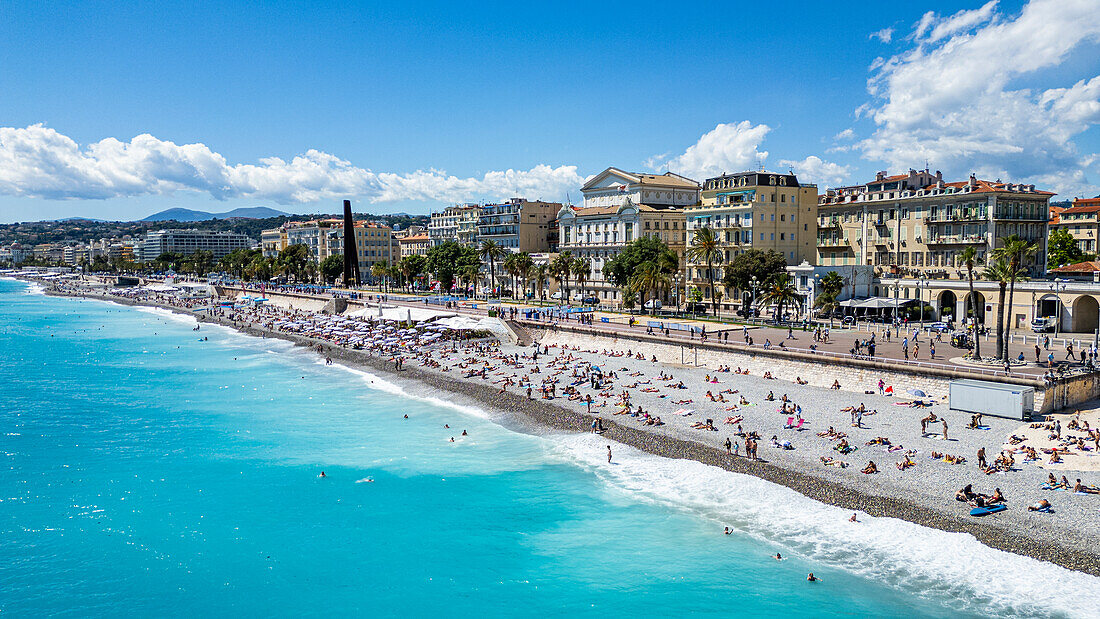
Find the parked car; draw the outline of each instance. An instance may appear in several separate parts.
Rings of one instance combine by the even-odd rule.
[[[1039,317],[1032,320],[1031,327],[1034,333],[1045,333],[1054,331],[1056,323],[1056,318],[1052,316],[1046,317]]]
[[[562,291],[558,291],[549,296],[551,299],[556,300],[562,300],[564,296],[563,292]]]
[[[928,330],[934,332],[944,333],[950,330],[948,325],[946,322],[939,321],[931,323],[928,327]]]
[[[685,306],[685,313],[702,314],[706,314],[708,307],[706,303],[700,302],[688,302]]]
[[[595,296],[587,296],[582,299],[582,303],[586,305],[598,305],[600,302],[599,298]]]
[[[737,314],[745,318],[751,318],[760,316],[759,310],[755,308],[750,307],[748,308],[742,308],[737,311]]]
[[[644,309],[649,310],[660,310],[662,307],[661,301],[657,299],[651,299],[644,304]]]
[[[955,331],[951,337],[951,345],[956,348],[969,349],[973,347],[973,342],[968,332],[964,331]]]

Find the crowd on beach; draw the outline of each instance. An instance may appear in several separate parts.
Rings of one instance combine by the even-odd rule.
[[[388,358],[396,369],[412,363],[425,371],[446,373],[464,380],[486,383],[495,389],[553,403],[592,415],[592,432],[603,432],[610,419],[659,431],[697,433],[697,441],[720,446],[729,457],[782,462],[785,452],[811,451],[826,454],[813,458],[824,471],[858,470],[857,477],[881,475],[887,467],[897,475],[938,475],[919,472],[923,458],[980,476],[1018,474],[1022,464],[1059,464],[1071,454],[1100,454],[1100,429],[1075,416],[1063,427],[1060,419],[1043,420],[1030,426],[1055,443],[1049,447],[1031,445],[1028,438],[1012,433],[994,458],[987,458],[985,445],[970,453],[948,453],[952,435],[943,400],[925,396],[887,400],[895,411],[866,406],[854,392],[838,393],[828,401],[849,400],[832,411],[827,429],[821,429],[823,390],[810,387],[800,376],[790,383],[774,378],[763,361],[755,367],[700,369],[701,380],[694,370],[677,370],[626,340],[616,350],[547,340],[524,347],[505,345],[487,334],[437,328],[429,321],[417,323],[347,317],[263,304],[216,305],[207,300],[187,300],[168,294],[132,289],[109,289],[107,295],[180,308],[236,325],[309,338],[323,355],[328,345]],[[924,409],[919,434],[907,431],[905,440],[883,435],[867,436],[867,422],[888,416],[895,426],[902,409]],[[999,488],[983,495],[968,485],[954,496],[971,505],[981,506],[1008,502]],[[1072,490],[1078,494],[1097,494],[1096,486],[1054,480],[1040,490]],[[893,396],[893,389],[880,380],[864,392],[879,395],[878,403]],[[974,415],[964,431],[989,429],[980,415]],[[818,327],[813,340],[828,341],[828,329]],[[875,334],[857,352],[873,352]],[[942,440],[945,448],[929,449],[926,440]],[[772,386],[762,396],[756,386],[761,380]],[[761,444],[770,447],[772,456],[761,453]],[[840,381],[834,379],[832,392],[840,392]],[[804,438],[804,430],[816,428]]]

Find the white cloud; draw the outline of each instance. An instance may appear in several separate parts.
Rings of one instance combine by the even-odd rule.
[[[754,124],[749,121],[742,121],[738,123],[723,123],[701,136],[697,142],[686,149],[682,154],[672,157],[668,155],[655,156],[646,161],[647,167],[657,170],[668,170],[701,181],[721,174],[758,169],[763,166],[770,153],[759,148],[772,128],[764,124]],[[846,178],[851,171],[848,167],[825,161],[816,156],[811,155],[802,160],[780,160],[779,165],[793,169],[805,182],[822,182],[837,183]],[[849,128],[837,136],[855,135]]]
[[[790,168],[803,182],[812,182],[829,186],[839,185],[849,177],[852,171],[850,167],[831,162],[825,161],[815,155],[811,155],[802,160],[779,160],[780,166]]]
[[[701,136],[697,142],[686,149],[684,153],[674,157],[662,156],[653,157],[645,162],[648,167],[656,169],[666,169],[681,175],[700,180],[726,173],[754,169],[762,165],[768,156],[768,152],[759,150],[760,145],[772,128],[764,124],[755,125],[746,120],[739,123],[723,123]]]
[[[575,166],[539,165],[531,169],[489,172],[482,177],[459,178],[435,169],[404,174],[376,173],[330,154],[312,149],[287,161],[274,157],[261,159],[257,164],[229,164],[223,156],[202,144],[178,145],[144,133],[127,142],[110,137],[82,148],[77,142],[53,129],[39,124],[22,128],[0,127],[0,194],[49,199],[98,199],[193,192],[206,193],[218,199],[241,198],[267,199],[281,204],[304,203],[355,197],[373,202],[412,200],[425,200],[449,202],[476,199],[499,199],[518,195],[554,199],[584,183]]]
[[[874,67],[867,87],[874,100],[859,112],[873,119],[878,128],[870,138],[857,143],[864,156],[900,169],[922,166],[926,160],[953,176],[971,172],[1042,185],[1060,193],[1088,188],[1089,153],[1080,153],[1073,139],[1100,121],[1100,77],[1087,76],[1071,86],[1036,90],[1015,86],[1017,79],[1036,81],[1065,64],[1074,52],[1094,54],[1100,35],[1095,0],[1031,0],[1018,15],[1006,16],[996,13],[996,2],[988,2],[980,8],[943,18],[927,12],[914,29],[911,48]]]
[[[840,141],[843,140],[849,140],[854,139],[855,133],[852,128],[848,128],[834,135],[834,140]]]
[[[885,28],[884,29],[874,32],[869,35],[869,38],[873,39],[877,39],[883,43],[890,43],[892,39],[894,28]]]

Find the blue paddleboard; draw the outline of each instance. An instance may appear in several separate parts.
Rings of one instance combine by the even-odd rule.
[[[979,517],[1007,510],[1007,508],[1004,504],[996,504],[991,506],[974,508],[970,512],[971,516]]]

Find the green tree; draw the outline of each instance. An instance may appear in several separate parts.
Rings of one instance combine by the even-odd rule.
[[[549,264],[549,275],[558,282],[559,290],[562,296],[562,300],[568,304],[569,300],[568,280],[572,272],[572,256],[571,252],[567,250],[558,254]]]
[[[545,301],[546,291],[550,276],[550,272],[549,265],[544,263],[534,268],[534,279],[539,291],[537,293],[540,300]]]
[[[399,267],[405,279],[406,284],[411,292],[413,282],[423,274],[426,268],[427,262],[427,258],[422,255],[409,255],[400,260]]]
[[[644,263],[649,262],[655,265],[666,274],[674,273],[678,267],[678,257],[664,242],[655,237],[641,237],[626,245],[619,255],[605,263],[603,271],[606,280],[620,288],[625,288],[629,286],[638,267]]]
[[[1074,264],[1088,259],[1088,255],[1080,248],[1072,235],[1063,227],[1050,232],[1047,245],[1048,267],[1053,268],[1069,264]]]
[[[585,296],[585,285],[590,277],[592,269],[591,260],[587,258],[578,258],[572,260],[570,266],[573,277],[577,283],[577,286],[582,296]]]
[[[292,244],[283,249],[279,254],[275,261],[276,270],[280,273],[288,276],[292,276],[296,281],[300,281],[307,266],[310,262],[310,253],[308,247],[303,244]]]
[[[1003,256],[994,254],[991,260],[983,270],[981,275],[984,279],[997,282],[999,287],[999,293],[996,330],[997,344],[995,359],[1003,359],[1005,337],[1005,305],[1008,283],[1011,278],[1009,261]],[[1021,276],[1018,272],[1017,277]]]
[[[333,284],[343,273],[343,256],[334,254],[327,257],[322,261],[319,267],[322,278],[328,284]],[[346,281],[344,285],[350,285]]]
[[[709,281],[710,294],[712,301],[712,308],[716,316],[718,315],[718,301],[715,291],[715,283],[717,278],[714,272],[714,263],[723,260],[723,255],[719,239],[713,229],[708,226],[695,231],[686,253],[689,262],[703,263],[707,265],[706,276]]]
[[[261,255],[254,258],[250,264],[244,270],[244,277],[252,280],[267,281],[272,277],[273,271],[273,259],[265,258]]]
[[[508,251],[495,241],[491,240],[483,240],[479,249],[480,256],[488,263],[490,274],[490,296],[496,288],[495,277],[495,265],[497,261],[505,257]]]
[[[661,291],[667,289],[671,284],[671,279],[668,273],[657,262],[647,261],[637,267],[630,283],[630,289],[641,296],[651,293],[650,299],[655,300],[659,299]],[[651,314],[656,315],[657,303],[652,303],[651,308]]]
[[[371,275],[379,282],[380,288],[384,293],[386,289],[386,285],[389,273],[389,265],[387,261],[382,260],[375,263],[371,266]]]
[[[802,298],[794,284],[793,279],[789,274],[784,273],[770,278],[760,299],[766,304],[774,304],[777,308],[775,315],[776,321],[783,320],[785,306],[792,304],[797,304]]]
[[[1036,253],[1038,249],[1036,245],[1029,242],[1014,234],[1002,239],[1003,246],[995,250],[996,254],[1005,257],[1009,266],[1009,277],[1008,311],[1011,312],[1013,307],[1015,282],[1019,281],[1021,272],[1026,272],[1025,265]],[[1002,359],[1009,359],[1007,337],[1005,342]],[[1010,323],[1012,319],[1011,313],[1009,319]],[[1006,328],[1011,328],[1011,325],[1006,325]]]
[[[786,259],[780,252],[773,250],[750,249],[734,257],[726,267],[723,278],[723,283],[727,290],[746,290],[751,289],[751,279],[755,276],[761,287],[766,287],[774,277],[786,273],[785,269],[787,265]]]
[[[451,292],[456,276],[472,263],[475,267],[480,267],[480,258],[476,249],[464,246],[454,241],[447,241],[429,249],[426,256],[426,268],[440,284],[444,292]]]
[[[981,360],[980,347],[980,339],[978,335],[977,325],[978,309],[976,296],[974,292],[974,269],[976,264],[978,264],[977,251],[974,246],[967,246],[958,256],[958,260],[966,266],[968,275],[969,292],[971,304],[971,309],[975,321],[974,340],[974,360]]]

